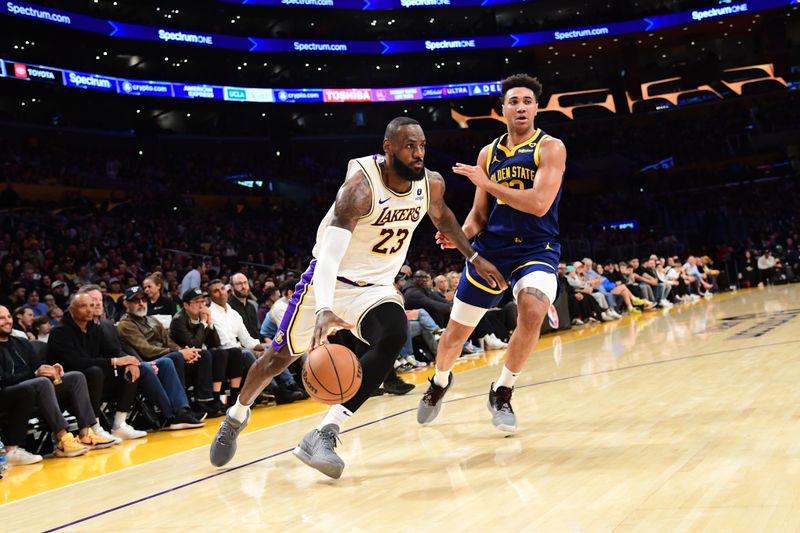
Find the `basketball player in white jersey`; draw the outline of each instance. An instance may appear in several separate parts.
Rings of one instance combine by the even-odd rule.
[[[349,329],[371,348],[360,358],[363,374],[362,384],[354,397],[344,404],[332,406],[318,427],[307,434],[293,452],[300,460],[332,478],[339,478],[345,465],[334,450],[342,425],[371,395],[386,377],[406,340],[407,322],[402,300],[393,286],[394,277],[404,263],[412,235],[422,217],[428,213],[437,229],[445,235],[492,287],[504,290],[506,283],[496,268],[474,251],[452,212],[444,202],[445,183],[441,175],[424,167],[426,136],[416,120],[399,116],[388,124],[383,142],[384,156],[368,156],[350,161],[346,178],[337,195],[335,202],[319,226],[311,263],[298,284],[270,348],[250,369],[236,404],[229,409],[211,446],[210,459],[215,466],[223,466],[231,460],[236,450],[236,438],[249,422],[251,404],[270,381],[297,357],[327,341],[327,336],[339,328]]]

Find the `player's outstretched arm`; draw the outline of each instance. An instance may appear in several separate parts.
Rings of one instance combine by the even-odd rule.
[[[473,204],[472,208],[468,214],[462,227],[462,229],[468,239],[473,238],[482,232],[488,220],[491,206],[489,194],[482,189],[476,187]],[[440,230],[436,235],[436,241],[443,249],[448,248],[455,248],[455,244],[448,240]],[[490,144],[483,148],[479,154],[477,164],[480,168],[485,168],[488,155],[490,148]]]
[[[310,350],[327,341],[328,335],[338,327],[352,329],[353,325],[349,324],[332,312],[335,285],[340,264],[348,247],[354,229],[360,217],[368,213],[371,207],[372,199],[371,187],[367,178],[362,172],[344,182],[337,194],[334,210],[334,215],[330,225],[325,230],[321,242],[313,279],[317,318]]]
[[[478,255],[471,245],[469,240],[460,226],[454,214],[444,201],[445,184],[441,175],[435,172],[428,172],[429,179],[430,201],[428,213],[437,229],[474,265],[480,276],[484,279],[494,288],[505,289],[507,285],[504,279],[495,266]]]
[[[473,166],[457,163],[453,171],[468,178],[478,187],[517,210],[537,216],[543,216],[550,208],[558,193],[564,173],[566,161],[566,150],[562,142],[555,138],[548,138],[541,142],[539,154],[540,165],[537,171],[532,189],[519,190],[503,186],[490,180],[483,166]]]

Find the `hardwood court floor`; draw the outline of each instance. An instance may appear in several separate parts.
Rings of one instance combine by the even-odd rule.
[[[347,465],[341,480],[331,480],[300,463],[289,453],[299,439],[321,419],[318,414],[247,432],[240,437],[238,454],[227,470],[209,466],[207,445],[5,504],[0,509],[2,531],[361,531],[648,531],[799,531],[800,515],[800,285],[742,292],[601,326],[596,336],[576,332],[550,337],[532,357],[518,383],[513,402],[521,429],[508,437],[492,428],[485,405],[489,384],[499,374],[500,354],[458,375],[440,418],[427,428],[416,425],[415,407],[425,387],[421,386],[407,396],[371,399],[354,417],[338,450]]]

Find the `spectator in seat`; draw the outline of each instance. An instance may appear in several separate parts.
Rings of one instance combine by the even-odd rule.
[[[234,274],[231,278],[231,293],[228,300],[229,306],[239,313],[250,336],[257,339],[259,338],[259,326],[256,302],[252,299],[249,281],[245,275],[239,272]]]
[[[601,293],[597,292],[588,284],[583,276],[583,263],[580,261],[575,261],[571,266],[572,268],[567,267],[567,282],[575,291],[575,298],[579,303],[586,299],[592,299],[601,310],[600,315],[600,321],[607,322],[617,319],[608,313],[608,303],[605,298]],[[581,315],[587,319],[594,316],[594,305],[589,302],[589,307],[585,307],[588,304],[582,304],[585,308],[582,310]],[[588,309],[592,309],[592,312],[587,312]],[[578,294],[583,295],[579,299]]]
[[[68,299],[69,295],[67,291],[67,287],[65,282],[61,280],[54,280],[51,285],[51,290],[54,297],[56,306],[62,309],[66,309],[68,305]]]
[[[8,309],[0,305],[0,408],[9,414],[4,432],[8,463],[14,465],[30,464],[41,461],[41,456],[28,453],[24,448],[29,419],[34,415],[34,409],[38,408],[38,416],[54,434],[56,439],[55,453],[56,457],[73,457],[85,454],[91,449],[107,448],[115,444],[116,440],[103,437],[91,430],[96,422],[92,409],[84,375],[78,372],[65,372],[61,365],[48,365],[41,362],[36,355],[30,342],[25,339],[11,336],[12,318]],[[68,423],[63,417],[61,403],[69,407],[71,413],[77,418],[79,429],[78,438],[68,431]]]
[[[711,299],[712,295],[710,291],[712,285],[706,282],[703,275],[698,268],[698,259],[694,256],[688,256],[686,262],[683,266],[685,276],[687,276],[687,282],[693,285],[697,294]]]
[[[613,318],[618,319],[622,317],[617,311],[617,303],[616,294],[611,291],[606,284],[604,285],[602,277],[598,272],[594,270],[594,264],[592,259],[587,257],[582,260],[583,267],[582,271],[585,282],[595,291],[601,293],[606,300],[607,307],[606,312]]]
[[[17,333],[16,336],[22,337],[22,333],[28,340],[35,340],[35,336],[33,333],[32,329],[34,318],[33,312],[30,308],[24,307],[19,307],[14,310],[14,329]]]
[[[606,315],[604,311],[600,306],[598,299],[594,298],[591,292],[591,288],[585,285],[578,277],[578,264],[582,267],[582,263],[577,262],[572,265],[565,266],[559,272],[567,292],[568,302],[570,306],[570,314],[572,321],[572,325],[576,326],[591,322],[607,321],[612,320],[610,316]]]
[[[34,316],[37,317],[45,315],[47,311],[48,307],[44,302],[40,302],[40,295],[38,290],[34,289],[28,293],[27,302],[23,307],[30,308],[33,312]]]
[[[51,308],[47,311],[46,315],[51,325],[54,326],[63,318],[64,313],[62,309],[56,306]]]
[[[242,316],[231,307],[228,294],[224,284],[220,279],[214,279],[208,284],[211,303],[210,307],[211,315],[220,339],[221,348],[226,349],[237,348],[242,349],[245,356],[245,367],[249,368],[257,357],[261,356],[266,349],[266,345],[259,342],[258,337],[252,337],[244,323]],[[301,390],[289,371],[285,369],[274,381],[277,387],[273,393],[278,403],[289,403],[307,398],[305,391]],[[281,301],[277,301],[273,308],[274,310]]]
[[[210,261],[203,260],[199,262],[197,267],[192,269],[186,273],[182,280],[180,290],[180,294],[184,294],[191,289],[200,288],[202,283],[202,276],[207,272],[210,267]]]
[[[747,288],[756,286],[760,281],[757,260],[750,249],[746,249],[743,254],[737,265],[738,273],[739,285]]]
[[[35,318],[32,327],[32,331],[38,341],[47,342],[49,337],[50,332],[53,326],[47,316],[40,316]]]
[[[639,312],[634,305],[634,297],[625,284],[621,282],[615,282],[606,277],[604,268],[599,262],[596,266],[596,271],[604,289],[613,295],[621,297],[626,308],[629,313],[635,313]]]
[[[171,358],[161,357],[152,361],[142,361],[133,348],[127,345],[121,337],[115,324],[104,316],[103,295],[98,285],[88,285],[81,288],[80,293],[87,293],[93,300],[93,321],[98,327],[102,340],[101,345],[108,347],[109,353],[103,354],[108,357],[122,358],[129,364],[134,364],[133,360],[138,361],[140,373],[139,388],[153,405],[158,406],[165,420],[164,427],[171,430],[187,429],[203,426],[202,422],[191,420],[183,414],[188,413],[188,402],[182,381]],[[118,360],[116,365],[123,364]]]
[[[445,275],[440,275],[435,277],[433,281],[435,292],[448,301],[453,301],[454,293],[450,291],[448,281]]]
[[[47,356],[50,363],[62,365],[67,371],[83,372],[87,383],[92,408],[96,418],[93,430],[99,435],[119,440],[136,439],[146,436],[145,432],[136,430],[126,423],[127,415],[131,411],[138,388],[140,375],[139,360],[132,356],[114,357],[115,353],[114,347],[108,344],[99,327],[94,321],[95,303],[92,297],[85,292],[79,292],[73,300],[62,321],[53,329],[47,348]],[[107,398],[116,400],[116,410],[110,436],[102,427],[99,420],[101,416],[101,402]]]
[[[412,283],[405,286],[403,292],[406,309],[424,309],[434,320],[439,327],[445,327],[449,319],[449,315],[453,304],[432,289],[432,280],[430,274],[422,270],[418,270],[413,274]],[[479,344],[483,344],[483,348],[488,350],[506,348],[507,344],[496,337],[490,321],[485,315],[473,331],[473,339]]]
[[[124,304],[127,311],[117,326],[120,337],[136,351],[139,356],[148,361],[159,362],[162,358],[171,360],[182,385],[180,395],[168,388],[164,387],[170,395],[171,403],[175,412],[174,417],[182,427],[176,429],[199,427],[203,425],[189,410],[189,404],[185,392],[185,373],[187,368],[195,373],[199,383],[206,383],[210,391],[212,365],[210,360],[201,358],[200,350],[188,347],[180,348],[170,339],[167,331],[159,321],[146,315],[146,297],[141,287],[136,286],[126,289],[124,297]],[[201,399],[211,400],[211,397]]]
[[[440,327],[444,327],[449,319],[450,312],[452,308],[452,302],[447,301],[445,297],[432,289],[432,280],[430,274],[422,270],[414,272],[411,284],[406,284],[403,291],[406,309],[425,309]]]
[[[658,282],[657,278],[649,273],[644,265],[640,264],[639,258],[632,258],[629,263],[631,268],[631,274],[634,280],[639,286],[643,298],[656,304],[656,308],[660,306],[660,295],[657,294],[658,288]]]
[[[21,282],[17,281],[12,283],[10,292],[5,298],[3,304],[7,306],[10,309],[15,309],[25,304],[27,300],[26,296],[27,290]]]
[[[243,366],[244,356],[239,348],[221,349],[219,337],[210,312],[207,305],[207,294],[199,289],[192,289],[182,296],[184,306],[182,310],[175,315],[170,326],[170,335],[176,344],[202,349],[202,355],[211,359],[212,363],[212,388],[213,400],[210,406],[203,406],[208,408],[210,417],[223,415],[224,411],[220,398],[223,381],[230,379],[231,394],[229,404],[233,404],[237,400],[243,373]]]
[[[171,318],[177,313],[177,307],[174,302],[163,294],[164,282],[160,273],[156,272],[146,277],[142,283],[142,287],[147,297],[147,316],[165,316]]]

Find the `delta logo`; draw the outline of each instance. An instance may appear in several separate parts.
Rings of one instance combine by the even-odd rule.
[[[367,102],[372,101],[371,89],[324,89],[324,102],[334,102],[338,103],[349,102]]]

